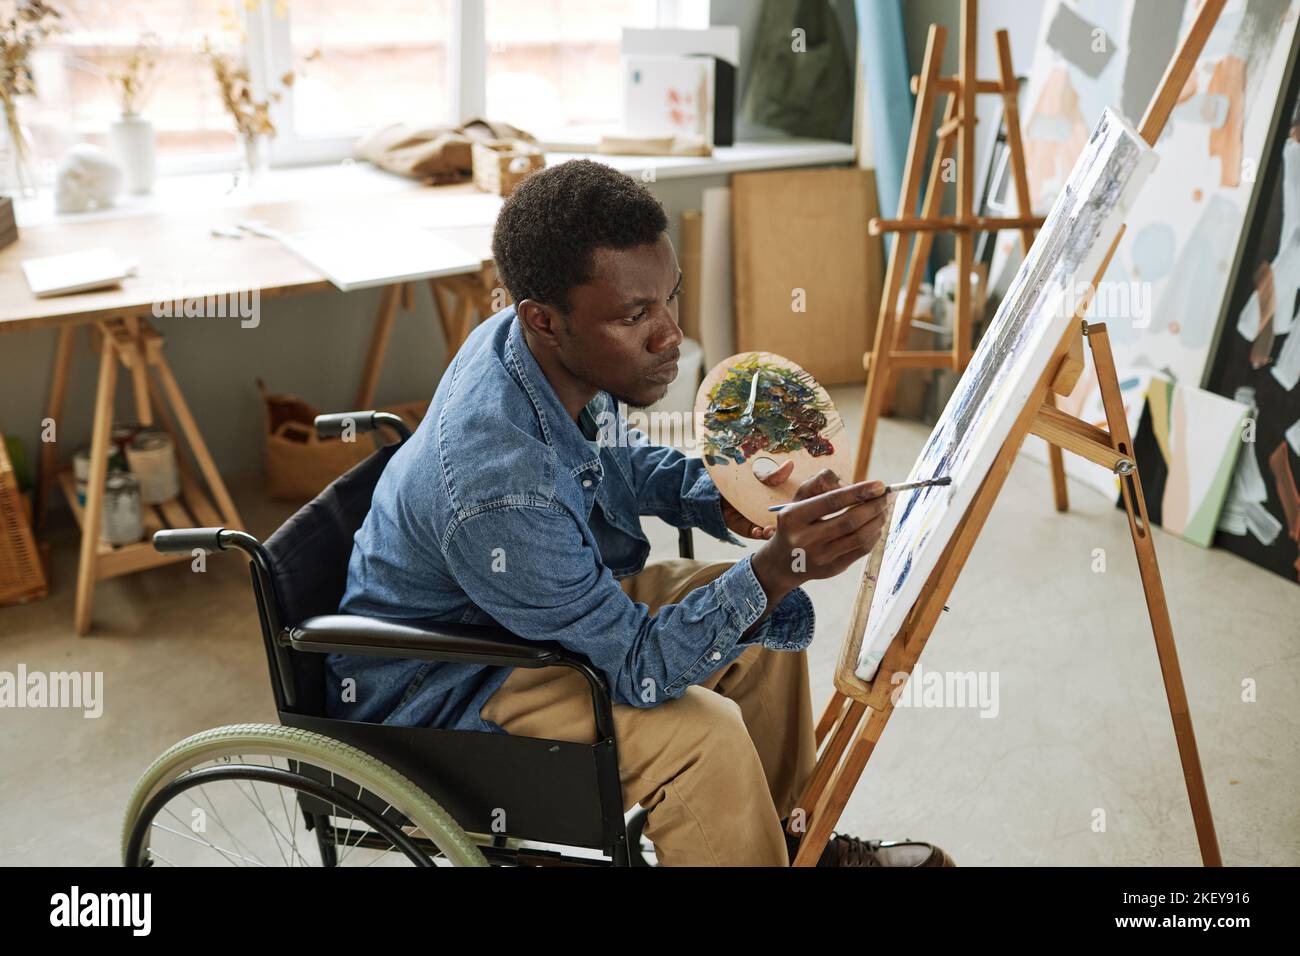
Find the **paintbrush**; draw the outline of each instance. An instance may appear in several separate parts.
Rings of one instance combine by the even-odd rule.
[[[951,485],[953,479],[949,476],[919,481],[895,484],[886,486],[882,495],[892,493],[914,490],[929,487],[938,487]],[[805,501],[810,501],[823,496],[816,496],[797,502],[789,502],[768,507],[768,512],[779,512],[794,504],[801,504]],[[840,488],[823,494],[831,494],[844,490]]]

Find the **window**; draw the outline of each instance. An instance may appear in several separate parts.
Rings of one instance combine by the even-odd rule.
[[[264,4],[260,26],[269,48],[272,78],[294,71],[295,80],[287,89],[273,79],[270,86],[283,94],[272,115],[279,132],[273,144],[273,159],[286,162],[319,161],[346,156],[359,134],[397,121],[445,124],[453,118],[449,65],[449,44],[452,28],[451,0],[292,0],[282,17]]]
[[[234,153],[237,140],[205,63],[197,53],[204,35],[216,33],[220,24],[212,0],[96,0],[58,0],[58,8],[64,13],[63,28],[36,46],[31,60],[38,96],[19,98],[19,114],[30,135],[37,159],[56,162],[71,146],[82,141],[105,145],[108,125],[121,115],[121,107],[109,75],[121,69],[143,35],[153,33],[158,61],[141,110],[155,125],[159,155]]]
[[[565,134],[591,135],[602,126],[617,125],[622,110],[620,53],[622,27],[654,27],[657,23],[657,0],[485,0],[486,80],[486,113],[535,133],[557,139]]]
[[[620,30],[625,26],[706,26],[709,0],[128,0],[55,0],[64,14],[63,29],[37,46],[32,59],[39,95],[20,99],[20,117],[46,170],[79,141],[106,145],[108,127],[122,112],[109,75],[120,69],[143,35],[151,36],[158,62],[141,113],[155,126],[160,167],[165,173],[236,166],[240,147],[201,48],[206,37],[245,56],[257,95],[282,94],[270,111],[278,133],[271,143],[273,164],[335,161],[348,156],[360,134],[398,120],[439,124],[481,115],[514,123],[545,138],[594,139],[598,129],[616,125],[621,111]],[[291,70],[295,76],[288,86],[279,79]]]

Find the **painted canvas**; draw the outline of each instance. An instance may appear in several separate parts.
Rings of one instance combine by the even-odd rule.
[[[1224,312],[1233,266],[1245,236],[1245,217],[1255,195],[1290,52],[1296,43],[1300,0],[1229,0],[1156,147],[1162,169],[1131,210],[1126,233],[1088,319],[1107,324],[1117,365],[1126,381],[1139,369],[1162,372],[1187,385],[1203,385],[1218,324]],[[1035,208],[1041,212],[1050,204],[1093,122],[1109,106],[1138,123],[1198,5],[1197,0],[1051,0],[1044,10],[1039,42],[1022,113],[1028,175]],[[1060,403],[1063,410],[1095,423],[1100,404],[1093,377],[1085,376],[1074,393]],[[1019,255],[1017,234],[1000,236],[990,284],[995,291],[1008,280]],[[1115,498],[1114,476],[1074,456],[1066,456],[1070,476]],[[1130,419],[1141,413],[1141,380],[1134,382]],[[1026,444],[1034,458],[1046,460],[1046,446],[1036,437]]]
[[[1300,65],[1294,65],[1288,87],[1287,102],[1275,134],[1248,243],[1241,261],[1208,382],[1210,389],[1256,408],[1253,441],[1244,444],[1214,543],[1290,579],[1300,583],[1300,396],[1300,221]]]
[[[1156,163],[1155,154],[1125,120],[1106,110],[1067,178],[1027,259],[1023,262],[985,336],[909,475],[911,481],[951,475],[952,486],[906,492],[896,503],[862,641],[857,673],[862,680],[870,680],[922,589],[1057,348],[1074,319],[1079,286],[1093,282],[1133,202]]]
[[[1205,548],[1211,545],[1246,432],[1244,427],[1251,417],[1251,407],[1207,391],[1156,376],[1150,380],[1143,413],[1133,436],[1133,452],[1136,457],[1149,520],[1165,529]]]

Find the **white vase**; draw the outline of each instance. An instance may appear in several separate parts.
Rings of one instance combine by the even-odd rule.
[[[156,179],[156,152],[154,131],[151,122],[136,115],[122,117],[110,126],[110,139],[112,151],[124,171],[127,192],[135,194],[145,194],[150,192]]]

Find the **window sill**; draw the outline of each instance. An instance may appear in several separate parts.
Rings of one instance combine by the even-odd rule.
[[[636,156],[606,155],[595,153],[547,152],[547,165],[555,165],[574,158],[589,158],[603,162],[627,174],[640,177],[647,171],[653,171],[654,181],[704,176],[729,175],[733,173],[795,167],[851,163],[855,159],[852,144],[833,141],[802,139],[740,142],[730,147],[716,147],[711,157]]]
[[[347,162],[322,165],[272,168],[254,191],[232,193],[230,172],[162,176],[156,181],[153,192],[143,196],[121,195],[113,208],[83,213],[56,214],[52,191],[44,189],[36,198],[15,200],[15,214],[20,227],[49,223],[77,223],[164,213],[173,214],[292,201],[324,196],[384,194],[417,187],[415,181],[377,169],[366,162]],[[851,163],[855,155],[851,144],[816,140],[792,139],[738,143],[733,147],[717,147],[712,157],[676,157],[616,156],[593,153],[549,152],[546,157],[549,166],[577,158],[590,158],[647,181],[719,176],[749,171]]]

